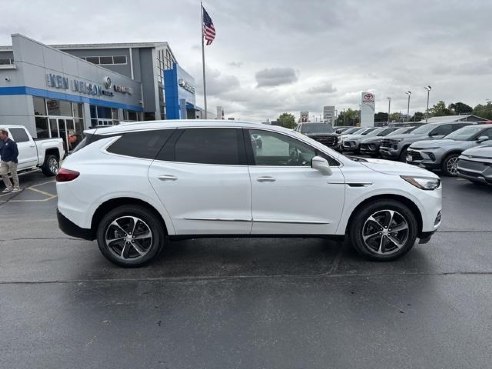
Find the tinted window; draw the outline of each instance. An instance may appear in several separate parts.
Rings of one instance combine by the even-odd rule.
[[[155,158],[162,147],[174,131],[173,129],[166,129],[164,130],[157,130],[125,133],[107,149],[107,151],[116,154],[134,157],[150,159],[155,159]]]
[[[433,130],[430,133],[431,136],[435,136],[446,135],[452,132],[453,132],[453,126],[451,125],[442,125],[437,127]]]
[[[29,141],[29,137],[25,129],[21,128],[11,128],[10,131],[12,138],[15,142],[27,142]]]
[[[198,128],[196,129],[188,129],[184,130],[177,140],[174,146],[174,161],[181,162],[205,164],[230,165],[241,165],[244,161],[240,159],[243,155],[241,155],[239,142],[242,142],[242,130],[233,128]]]

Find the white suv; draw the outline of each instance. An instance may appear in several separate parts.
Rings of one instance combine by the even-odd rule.
[[[373,159],[353,159],[346,157],[299,133],[278,127],[242,122],[183,120],[133,123],[87,131],[85,139],[65,161],[57,176],[59,227],[68,235],[91,240],[96,239],[103,255],[114,263],[127,267],[140,266],[155,258],[169,239],[203,236],[276,236],[349,237],[356,250],[365,257],[375,260],[392,260],[408,252],[419,237],[421,243],[426,243],[441,223],[441,187],[439,178],[433,173],[407,164]]]

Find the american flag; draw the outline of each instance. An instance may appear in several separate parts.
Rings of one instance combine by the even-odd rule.
[[[206,41],[206,45],[210,45],[215,38],[216,32],[211,18],[208,14],[204,7],[202,7],[203,11],[203,30],[204,38],[207,42]]]

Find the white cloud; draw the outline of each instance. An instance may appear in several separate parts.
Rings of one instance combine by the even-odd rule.
[[[325,105],[335,105],[339,111],[349,107],[357,110],[362,90],[373,89],[376,94],[376,111],[387,111],[387,96],[392,97],[391,111],[406,111],[406,90],[412,90],[410,109],[424,111],[426,102],[425,85],[432,85],[430,104],[444,99],[447,104],[458,101],[474,106],[491,97],[489,92],[492,79],[490,31],[491,1],[430,1],[425,0],[372,2],[350,0],[268,0],[251,0],[247,2],[215,0],[205,5],[216,27],[217,36],[213,44],[206,47],[207,74],[209,109],[213,109],[213,104],[223,106],[227,114],[259,120],[274,119],[285,111],[297,114],[304,109],[316,114]],[[86,43],[111,42],[168,41],[181,66],[193,75],[200,86],[201,78],[200,2],[194,0],[146,0],[139,2],[127,0],[64,0],[34,1],[11,0],[2,4],[3,21],[0,27],[0,44],[11,44],[10,34],[18,32],[44,43]]]

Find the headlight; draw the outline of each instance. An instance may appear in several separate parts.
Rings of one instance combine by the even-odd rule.
[[[440,185],[440,179],[425,177],[404,176],[400,176],[401,178],[411,184],[420,189],[425,190],[433,190],[437,189]]]

